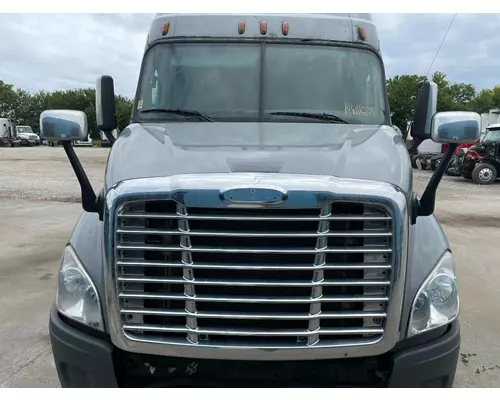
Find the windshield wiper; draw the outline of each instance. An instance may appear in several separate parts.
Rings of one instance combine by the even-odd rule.
[[[348,124],[348,122],[337,116],[332,114],[324,113],[318,113],[296,112],[272,112],[271,115],[295,116],[300,117],[319,119],[331,121],[332,123],[335,122],[346,124]]]
[[[186,117],[197,117],[202,120],[209,122],[214,122],[210,117],[203,114],[199,112],[194,110],[176,109],[172,109],[152,108],[154,109],[150,109],[140,110],[141,113],[151,113],[156,112],[163,113],[167,113],[180,115]]]

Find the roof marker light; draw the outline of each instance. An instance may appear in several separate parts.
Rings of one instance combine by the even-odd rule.
[[[267,22],[265,21],[261,21],[260,24],[260,32],[263,36],[264,35],[267,33]]]
[[[289,27],[288,23],[285,21],[283,21],[282,24],[282,33],[285,37],[286,36],[288,35]]]
[[[366,39],[366,35],[365,31],[363,27],[359,26],[358,29],[358,33],[361,40],[364,41]]]
[[[240,21],[238,24],[238,32],[239,34],[243,34],[245,31],[245,21]]]
[[[168,33],[169,27],[169,22],[168,21],[164,22],[164,23],[162,27],[162,35],[164,36]]]

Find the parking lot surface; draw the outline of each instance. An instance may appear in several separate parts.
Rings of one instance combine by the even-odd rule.
[[[2,248],[0,255],[0,349],[0,387],[55,387],[59,386],[51,355],[48,331],[48,312],[55,295],[58,268],[62,250],[82,210],[80,203],[80,188],[62,148],[39,147],[35,148],[0,148],[0,241]],[[448,236],[454,255],[461,292],[461,315],[462,345],[455,387],[500,387],[500,303],[497,295],[500,285],[500,183],[486,187],[480,187],[460,178],[445,177],[438,192],[436,214]],[[76,151],[96,191],[101,188],[109,149],[79,147]],[[431,174],[417,170],[414,175],[415,190],[421,194]]]

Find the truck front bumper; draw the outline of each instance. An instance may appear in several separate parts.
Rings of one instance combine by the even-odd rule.
[[[107,335],[93,335],[64,321],[53,306],[50,316],[50,336],[56,368],[62,387],[124,387],[158,386],[236,387],[303,386],[316,387],[367,386],[390,387],[452,387],[458,361],[460,342],[460,330],[457,320],[429,341],[418,343],[417,338],[401,343],[390,353],[374,358],[342,360],[299,361],[291,363],[180,359],[125,353],[113,346]],[[300,377],[311,376],[311,381],[298,383],[296,375]],[[378,376],[379,380],[375,383],[370,377]]]

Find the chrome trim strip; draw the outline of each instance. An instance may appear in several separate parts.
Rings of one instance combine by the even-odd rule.
[[[145,277],[118,277],[119,282],[141,283],[176,284],[182,284],[192,286],[199,285],[222,286],[239,286],[244,287],[248,286],[271,287],[277,287],[281,286],[290,287],[310,287],[319,289],[323,286],[389,286],[391,281],[385,280],[335,280],[313,279],[313,281],[296,281],[292,280],[274,281],[263,281],[251,280],[247,281],[198,279],[185,277],[181,279],[177,278],[167,278]],[[321,298],[322,294],[315,296],[311,298]],[[196,297],[194,293],[187,296]],[[314,270],[315,275],[319,270]],[[322,266],[320,264],[316,266]]]
[[[309,304],[319,302],[375,302],[381,303],[390,301],[387,296],[324,296],[320,298],[300,297],[289,298],[281,297],[264,297],[260,298],[256,297],[242,297],[237,297],[238,303],[253,303],[302,304]],[[141,292],[137,294],[131,293],[120,293],[118,298],[141,299],[179,300],[185,300],[187,295],[177,295],[150,293]],[[198,302],[227,302],[233,300],[235,297],[215,296],[201,296],[191,297]]]
[[[371,312],[364,311],[354,312],[323,312],[315,314],[292,314],[288,313],[278,314],[264,314],[260,313],[250,314],[241,314],[234,312],[202,312],[191,313],[182,310],[178,311],[170,311],[150,309],[139,309],[125,308],[121,310],[121,314],[159,315],[162,316],[181,316],[179,317],[191,316],[201,318],[242,319],[255,319],[278,320],[289,320],[332,319],[355,318],[384,318],[387,316],[385,312],[379,312],[375,311]]]
[[[241,221],[274,221],[278,222],[287,221],[321,221],[325,220],[330,221],[386,221],[391,219],[387,217],[375,215],[371,216],[336,216],[314,217],[289,217],[247,216],[211,216],[191,214],[186,216],[180,216],[176,214],[165,214],[143,213],[134,213],[128,212],[126,213],[120,213],[119,216],[126,218],[138,218],[163,219],[202,220]]]
[[[138,331],[161,332],[170,332],[198,334],[217,335],[254,336],[266,336],[270,337],[291,336],[315,336],[321,334],[327,335],[366,334],[380,334],[384,333],[383,328],[323,328],[312,331],[308,330],[282,330],[278,332],[253,330],[233,329],[229,330],[205,329],[192,329],[188,327],[165,327],[161,326],[140,324],[136,325],[132,324],[125,324],[122,328],[126,331]]]
[[[293,233],[285,232],[281,233],[267,232],[221,232],[199,231],[195,232],[174,230],[150,229],[135,228],[131,229],[126,228],[126,229],[121,228],[115,233],[122,234],[158,235],[191,236],[209,236],[232,237],[268,237],[285,238],[289,237],[302,238],[345,237],[391,237],[393,233],[386,231],[376,232],[367,232],[363,231],[357,232],[353,231],[343,232],[322,231],[317,233],[303,232],[305,233]],[[329,220],[325,221],[320,221],[320,223],[329,223]]]
[[[263,249],[247,248],[240,247],[236,248],[191,247],[189,247],[189,252],[192,253],[200,252],[207,253],[214,253],[265,254],[314,254],[319,255],[327,253],[343,254],[348,253],[391,253],[393,249],[387,248],[371,248],[365,247],[357,248],[353,247],[345,248],[302,249],[292,249],[270,248]],[[180,247],[172,246],[159,246],[145,245],[141,246],[135,245],[119,245],[115,249],[120,250],[158,251],[163,252],[186,252],[186,248],[181,245]]]
[[[287,266],[287,270],[308,270],[312,271],[320,269],[327,270],[357,270],[361,269],[365,270],[370,269],[378,269],[387,270],[392,268],[391,265],[385,264],[377,264],[327,264],[315,266],[313,265],[293,265]],[[247,265],[232,265],[226,264],[222,265],[214,264],[203,264],[193,264],[190,268],[197,269],[206,269],[249,270],[282,270],[283,267],[278,265],[257,265],[253,266]],[[147,262],[141,261],[118,261],[116,265],[121,266],[148,267],[157,267],[161,268],[170,267],[179,268],[184,265],[176,262],[169,262],[151,261]]]
[[[126,351],[167,356],[212,359],[264,360],[300,360],[363,357],[385,353],[395,346],[400,336],[400,322],[405,280],[409,221],[406,196],[400,189],[388,183],[337,178],[328,176],[273,174],[232,173],[228,174],[179,175],[170,177],[146,178],[120,182],[107,192],[104,221],[106,298],[108,313],[109,332],[114,345]],[[353,341],[346,340],[324,345],[320,344],[301,347],[294,346],[222,347],[203,344],[169,343],[152,339],[145,341],[131,333],[124,333],[122,329],[116,279],[114,237],[116,226],[116,215],[121,205],[127,202],[160,199],[171,199],[186,207],[220,207],[219,193],[235,186],[259,187],[263,184],[286,188],[286,192],[290,194],[288,208],[324,207],[335,201],[370,203],[385,207],[392,215],[393,229],[392,268],[388,269],[392,283],[385,328],[381,336]],[[367,301],[368,295],[355,298],[306,298],[297,300],[307,303],[331,301]],[[196,297],[196,301],[226,301],[223,297]],[[388,302],[387,296],[371,296],[373,301]],[[316,335],[318,331],[308,330],[299,334],[307,337]],[[174,298],[175,296],[153,294],[152,298]],[[287,302],[291,299],[275,298],[276,302]],[[197,335],[201,332],[184,327],[191,333]],[[136,298],[144,298],[148,294],[140,293]],[[300,192],[300,196],[290,196],[294,191]],[[317,264],[311,269],[319,271],[327,267],[319,269]],[[191,189],[196,191],[196,197],[190,194]],[[245,299],[254,303],[259,299]],[[184,251],[191,252],[191,248],[187,247]],[[120,298],[134,296],[128,294]],[[187,296],[178,296],[185,300]],[[183,220],[190,219],[183,216]]]

